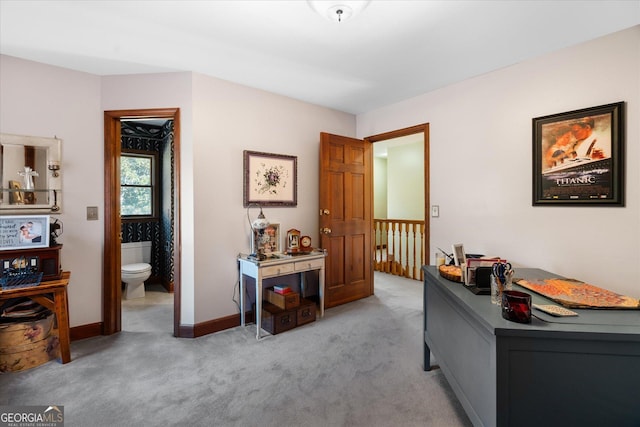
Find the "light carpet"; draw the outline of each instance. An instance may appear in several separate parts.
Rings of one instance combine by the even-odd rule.
[[[326,310],[324,318],[284,333],[255,340],[255,325],[240,327],[194,339],[179,339],[172,336],[172,305],[170,297],[154,304],[123,303],[123,332],[110,336],[97,337],[71,343],[72,362],[64,365],[54,361],[27,371],[0,375],[0,405],[64,405],[65,426],[312,426],[472,426],[440,370],[422,371],[422,282],[375,273],[375,296]]]

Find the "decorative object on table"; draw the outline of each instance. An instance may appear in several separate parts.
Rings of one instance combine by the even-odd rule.
[[[12,289],[36,286],[40,284],[43,274],[39,269],[38,271],[37,258],[21,256],[11,260],[3,260],[2,273],[0,277],[0,285],[2,290]]]
[[[502,301],[502,296],[503,292],[512,288],[512,280],[514,272],[510,263],[506,262],[497,262],[492,265],[491,288],[491,301],[493,304],[500,305]]]
[[[29,166],[24,166],[23,171],[18,171],[18,175],[23,177],[24,186],[24,190],[25,190],[23,194],[24,204],[27,204],[31,205],[36,203],[36,196],[33,190],[35,188],[34,184],[33,177],[37,177],[40,175]]]
[[[0,216],[0,250],[25,249],[31,248],[48,247],[50,234],[49,231],[49,215],[23,215],[21,216]]]
[[[24,181],[24,189],[27,190],[32,190],[34,189],[34,185],[33,176],[38,177],[39,173],[31,168],[30,166],[24,166],[24,169],[22,171],[18,171],[18,175],[22,176]]]
[[[513,290],[504,290],[501,296],[502,304],[502,317],[508,320],[520,323],[531,323],[531,295],[524,292]]]
[[[260,243],[262,251],[267,258],[275,254],[280,252],[280,225],[273,223],[269,223],[264,230]]]
[[[60,176],[58,171],[60,170],[60,162],[56,160],[52,160],[48,162],[48,168],[51,172],[52,177],[56,178]]]
[[[247,217],[252,231],[251,242],[251,253],[249,257],[260,260],[264,260],[267,257],[264,251],[264,242],[265,236],[270,239],[269,235],[265,235],[265,230],[270,224],[263,214],[262,207],[260,207],[260,211],[256,219],[252,221],[249,213],[251,206],[247,207]],[[256,205],[254,206],[258,207],[260,206]]]
[[[465,266],[466,262],[466,258],[464,249],[463,244],[453,244],[452,246],[453,254],[455,265],[460,266]]]
[[[549,304],[532,304],[532,307],[551,315],[557,317],[565,317],[578,316],[578,313],[572,311],[560,306]]]
[[[300,252],[300,231],[296,229],[291,229],[287,231],[287,247],[286,254],[296,254]]]
[[[571,308],[623,309],[640,309],[640,302],[638,299],[623,295],[574,279],[568,279],[552,278],[539,280],[529,279],[530,280],[521,279],[516,281],[517,284],[532,291],[542,295],[561,305]]]
[[[466,254],[466,266],[465,285],[470,286],[477,285],[476,270],[480,268],[488,268],[489,272],[492,273],[493,264],[497,262],[506,262],[506,260],[501,259],[498,257],[483,257],[485,256],[476,257],[471,254]],[[487,289],[489,286],[489,277],[484,277],[487,279],[486,283]]]
[[[446,279],[451,281],[458,282],[462,282],[462,274],[460,266],[450,265],[442,265],[438,267],[439,274]]]
[[[58,244],[57,240],[58,236],[59,238],[63,232],[63,223],[57,218],[56,218],[49,224],[50,236],[50,246],[55,246]]]
[[[22,187],[19,181],[11,180],[9,182],[9,198],[10,204],[15,205],[19,205],[24,204],[24,192],[22,191]]]
[[[446,257],[446,264],[455,265],[455,260],[453,254],[449,254],[440,248],[436,248]]]
[[[305,235],[300,237],[300,251],[303,252],[312,252],[313,250],[310,236]]]
[[[275,293],[283,295],[288,293],[293,292],[292,290],[289,286],[285,285],[276,285],[272,288]]]
[[[297,206],[297,157],[292,156],[250,151],[244,150],[244,182],[243,191],[245,207],[256,203],[262,206]]]
[[[610,104],[541,117],[533,118],[533,205],[595,205],[624,206],[624,149],[625,143],[624,102]]]
[[[475,268],[474,271],[467,267],[467,272],[465,275],[465,288],[473,293],[477,295],[487,295],[491,294],[492,274],[492,267],[483,266]],[[472,276],[471,280],[468,278]]]

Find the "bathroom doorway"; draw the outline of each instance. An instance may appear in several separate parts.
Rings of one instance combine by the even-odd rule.
[[[165,320],[173,316],[173,336],[179,336],[180,298],[179,208],[179,162],[180,132],[179,109],[105,111],[104,115],[105,121],[105,200],[104,307],[103,334],[107,335],[122,331],[122,317],[123,304],[127,304],[127,310],[148,311],[153,318],[155,310],[162,313],[158,319],[158,325],[172,325]],[[164,166],[165,172],[157,176],[159,187],[163,189],[154,208],[156,219],[143,215],[121,217],[121,199],[120,160],[123,152],[141,152],[158,151],[159,166]],[[135,301],[122,301],[122,285],[120,272],[122,267],[121,244],[124,240],[131,241],[153,240],[153,252],[149,262],[153,265],[153,272],[147,283],[150,297]],[[162,132],[164,125],[171,128],[165,142],[153,142],[154,138],[144,138],[134,135],[138,131],[155,137]]]
[[[122,118],[121,123],[120,192],[121,236],[121,264],[123,273],[122,330],[130,332],[172,332],[173,291],[174,286],[173,267],[174,246],[172,237],[174,212],[173,159],[174,122],[170,118]]]

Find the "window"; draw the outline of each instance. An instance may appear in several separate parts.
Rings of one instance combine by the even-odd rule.
[[[155,186],[155,169],[156,157],[152,154],[125,153],[123,152],[121,156],[121,171],[120,175],[121,179],[121,217],[150,217],[155,215],[155,205],[157,197],[157,192]]]

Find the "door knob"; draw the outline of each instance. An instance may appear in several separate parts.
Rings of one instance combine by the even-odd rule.
[[[321,209],[320,212],[321,217],[323,215],[329,215],[330,213],[331,212],[327,209]]]
[[[332,230],[330,228],[324,227],[325,228],[321,228],[320,231],[321,234],[331,234]]]

